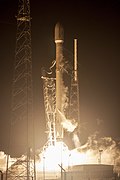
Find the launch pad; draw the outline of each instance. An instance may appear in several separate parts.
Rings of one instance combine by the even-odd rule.
[[[6,179],[13,179],[13,180],[17,178],[22,179],[32,179],[43,180],[61,179],[62,180],[77,180],[79,179],[84,180],[93,179],[97,180],[106,179],[114,179],[114,175],[112,166],[103,166],[101,163],[96,165],[98,157],[96,159],[96,154],[91,154],[94,152],[85,150],[84,153],[80,147],[80,143],[78,135],[78,128],[80,123],[80,119],[79,94],[78,71],[77,60],[77,39],[74,39],[74,53],[73,57],[72,68],[69,69],[69,59],[66,60],[64,53],[64,30],[61,24],[57,23],[55,27],[55,40],[56,52],[55,59],[49,69],[50,71],[48,72],[44,69],[42,76],[43,82],[44,104],[45,106],[46,130],[47,134],[47,141],[41,152],[35,156],[35,150],[32,157],[28,150],[30,147],[32,138],[31,134],[28,130],[33,129],[31,125],[28,129],[29,122],[31,115],[31,108],[30,111],[30,115],[27,114],[27,155],[24,155],[20,158],[16,160],[11,166],[7,168]],[[72,138],[74,142],[75,149],[69,150],[68,146],[64,143],[64,139],[65,131],[72,134]],[[28,91],[25,91],[26,98],[23,104],[28,105],[32,100],[32,93]],[[96,161],[93,165],[81,165],[88,161],[90,156],[95,157]],[[70,75],[70,87],[66,86],[64,79],[65,72]],[[25,90],[32,90],[32,86],[30,83],[30,88],[28,88],[28,82],[32,82],[31,79],[31,75],[27,76]],[[33,71],[31,70],[32,66],[30,64],[30,69],[25,69],[25,75],[30,75],[29,74],[28,71],[31,73]],[[22,21],[23,25],[25,22],[25,18],[20,18],[18,17],[17,21]],[[101,172],[105,170],[105,174],[101,177]],[[15,95],[22,92],[20,88],[20,91],[16,91]],[[24,59],[19,57],[16,62],[20,65],[18,59]],[[26,106],[26,112],[28,112],[28,106]],[[31,100],[27,99],[29,94]],[[93,168],[95,168],[96,172],[92,171]],[[27,24],[29,22],[27,18],[26,20]],[[27,29],[30,30],[30,24]],[[23,28],[23,34],[26,35]],[[19,78],[19,73],[17,71],[17,75]],[[21,107],[25,110],[24,106],[19,106]],[[31,51],[27,54],[31,55]],[[15,80],[20,80],[17,77]],[[34,150],[34,145],[33,141],[33,150]],[[27,57],[31,60],[30,56]],[[23,66],[19,69],[22,70]],[[15,103],[15,107],[18,107]],[[108,170],[108,174],[110,175],[106,175]],[[13,81],[18,83],[18,81]],[[24,61],[27,63],[28,61]],[[23,82],[24,84],[24,77]],[[31,40],[31,38],[28,39]]]
[[[82,150],[77,132],[78,132],[78,128],[80,124],[80,120],[79,91],[78,74],[77,57],[77,39],[74,39],[74,50],[72,71],[68,73],[72,75],[71,76],[71,83],[70,88],[65,86],[64,77],[64,73],[68,72],[68,69],[66,69],[66,65],[69,61],[67,63],[64,54],[64,49],[63,45],[64,41],[64,30],[61,24],[57,23],[55,27],[55,35],[56,55],[55,60],[52,64],[50,68],[50,72],[44,71],[42,78],[43,79],[43,83],[44,101],[46,118],[47,138],[47,142],[43,149],[40,157],[41,161],[38,166],[38,179],[49,179],[74,180],[78,180],[96,179],[94,180],[107,179],[105,180],[115,179],[116,175],[113,170],[113,165],[107,165],[101,163],[101,154],[99,154],[100,150],[95,151],[88,150],[86,145],[86,151]],[[75,149],[71,150],[66,145],[63,140],[64,138],[64,131],[71,133],[74,141]]]

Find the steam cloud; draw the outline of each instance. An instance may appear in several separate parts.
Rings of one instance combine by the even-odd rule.
[[[73,132],[77,126],[79,124],[73,120],[70,120],[65,117],[65,115],[58,110],[59,113],[62,119],[62,124],[64,129],[65,129],[69,132]]]
[[[78,148],[77,149],[78,152],[85,152],[85,153],[89,152],[89,157],[86,159],[90,160],[90,163],[98,163],[105,164],[114,165],[114,170],[118,173],[120,173],[120,142],[117,142],[110,137],[104,137],[98,138],[96,134],[94,134],[89,137],[88,138],[87,143],[82,146]],[[94,159],[90,159],[91,156]]]
[[[99,163],[103,164],[114,165],[114,171],[120,174],[120,142],[117,142],[110,137],[103,137],[99,138],[95,135],[97,134],[94,134],[90,136],[85,144],[77,148],[70,151],[71,155],[70,156],[72,164],[72,165],[79,164],[99,164]],[[5,155],[5,153],[1,151],[0,154],[0,166],[2,171],[4,172],[6,169],[7,155]],[[74,141],[76,141],[76,146],[80,145],[78,137],[74,133]],[[36,159],[36,162],[40,160]]]

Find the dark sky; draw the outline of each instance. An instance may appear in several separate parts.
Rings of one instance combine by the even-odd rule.
[[[52,61],[55,57],[54,28],[56,22],[60,21],[64,27],[65,35],[65,39],[64,48],[71,53],[73,52],[73,39],[78,38],[78,54],[79,74],[80,96],[80,119],[82,128],[81,133],[81,140],[83,144],[87,137],[96,131],[99,131],[100,136],[110,136],[117,140],[120,140],[120,63],[120,0],[106,0],[88,1],[84,0],[76,1],[44,1],[36,0],[31,2],[32,32],[32,57],[33,61],[34,103],[35,118],[36,130],[36,146],[41,147],[45,142],[45,123],[42,85],[41,74],[41,67],[49,67]],[[16,21],[15,16],[17,13],[17,0],[0,0],[0,79],[0,150],[7,152],[9,139],[10,117],[11,96],[12,80],[14,65],[15,42],[16,38]]]

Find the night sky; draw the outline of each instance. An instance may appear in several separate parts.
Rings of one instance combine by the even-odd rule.
[[[46,141],[45,126],[45,119],[42,83],[41,76],[41,68],[44,67],[48,68],[55,57],[54,28],[55,25],[58,21],[62,23],[65,33],[65,40],[64,47],[70,54],[73,53],[73,39],[78,38],[78,52],[80,99],[80,111],[81,133],[81,141],[82,145],[86,141],[87,137],[97,131],[99,132],[99,136],[109,136],[116,140],[120,140],[120,0],[107,0],[85,1],[87,0],[73,1],[49,1],[31,0],[32,34],[32,48],[33,70],[34,115],[35,125],[35,142],[37,148],[42,147]],[[0,80],[0,150],[7,153],[9,140],[10,118],[11,94],[12,80],[14,65],[15,44],[16,38],[16,22],[15,15],[17,15],[17,7],[18,3],[17,0],[0,0]]]

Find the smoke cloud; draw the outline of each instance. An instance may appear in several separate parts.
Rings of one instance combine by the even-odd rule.
[[[75,133],[73,133],[73,141],[76,148],[81,146],[79,138],[77,134]]]
[[[70,165],[91,164],[101,164],[114,165],[114,170],[116,173],[120,174],[120,142],[117,142],[110,137],[100,137],[98,138],[96,133],[90,136],[85,144],[80,146],[79,138],[78,138],[77,134],[74,133],[73,137],[76,144],[76,148],[70,151],[68,155],[70,154],[69,159],[70,157]],[[0,170],[4,172],[6,169],[7,159],[7,155],[3,152],[1,150],[0,155]],[[40,158],[36,158],[36,163],[40,163]],[[69,128],[71,129],[68,128],[68,130],[73,130],[74,128],[73,129]],[[15,157],[12,161],[14,160],[15,163]],[[69,122],[68,124],[66,123],[69,127]]]
[[[76,149],[79,153],[81,152],[88,153],[89,151],[89,157],[87,157],[88,162],[86,163],[98,163],[105,164],[114,165],[114,170],[118,173],[120,173],[120,142],[117,142],[110,137],[104,137],[98,138],[96,133],[88,137],[87,143],[83,145]]]
[[[73,132],[77,126],[79,124],[73,120],[70,120],[65,117],[65,115],[58,110],[59,113],[61,117],[62,121],[63,128],[67,130],[69,132]]]
[[[6,168],[7,157],[4,152],[0,151],[0,170],[4,172]]]
[[[0,170],[3,172],[5,172],[7,167],[7,155],[2,151],[0,151]],[[14,158],[11,158],[9,155],[9,160],[10,164],[9,162],[9,167],[18,159]]]

